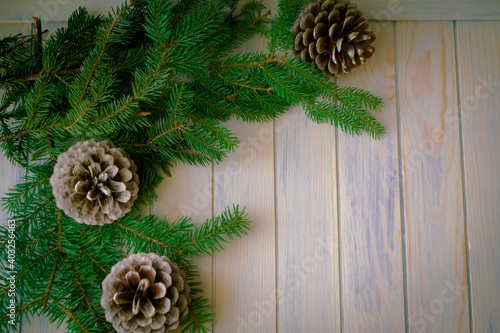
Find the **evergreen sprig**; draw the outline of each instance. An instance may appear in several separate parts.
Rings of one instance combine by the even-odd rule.
[[[193,300],[183,327],[185,332],[206,332],[206,325],[214,321],[209,301],[203,297],[201,288],[194,278],[198,275],[191,259],[196,255],[220,251],[228,240],[245,234],[250,224],[243,209],[235,206],[195,227],[187,216],[170,222],[163,218],[141,214],[140,207],[154,202],[155,190],[170,167],[178,163],[205,165],[219,162],[239,145],[239,140],[224,124],[232,117],[248,122],[268,122],[283,114],[290,106],[301,105],[310,119],[320,123],[330,123],[351,134],[367,134],[377,138],[384,134],[384,129],[369,112],[379,110],[382,104],[379,98],[362,89],[338,86],[314,67],[289,54],[293,39],[290,29],[300,11],[309,0],[280,0],[276,16],[273,20],[260,1],[216,0],[134,0],[113,10],[107,15],[92,16],[81,7],[69,17],[67,26],[46,37],[37,19],[33,36],[13,35],[0,40],[0,89],[4,91],[0,104],[0,147],[9,160],[26,168],[26,178],[6,195],[3,207],[16,222],[16,285],[19,298],[16,311],[30,315],[46,314],[52,322],[65,323],[68,332],[112,332],[112,327],[105,319],[99,303],[101,293],[100,284],[113,266],[131,251],[155,252],[167,255],[187,273]],[[57,208],[49,182],[57,157],[77,141],[91,139],[110,141],[127,151],[138,167],[140,185],[138,202],[132,212],[110,225],[100,227],[78,224]],[[268,39],[267,51],[238,53],[236,48],[257,35]],[[8,249],[8,228],[0,228],[0,253],[5,259]],[[0,286],[0,306],[6,309],[9,301],[7,284]],[[5,331],[9,326],[6,315],[0,316],[0,330]],[[2,261],[0,277],[5,283],[8,262]]]
[[[25,182],[17,185],[4,201],[4,206],[12,211],[19,211],[13,218],[17,221],[16,232],[16,284],[19,301],[16,311],[31,315],[45,314],[53,321],[59,324],[65,321],[68,332],[113,332],[110,324],[105,321],[100,299],[102,292],[100,284],[115,263],[131,252],[152,252],[165,254],[180,266],[187,274],[189,283],[195,288],[191,291],[194,301],[190,306],[190,315],[183,325],[187,327],[194,323],[197,330],[204,331],[203,326],[213,321],[208,301],[203,297],[198,284],[190,282],[197,275],[189,260],[196,255],[222,250],[223,236],[230,238],[241,236],[250,227],[244,211],[235,206],[195,227],[189,218],[181,218],[169,224],[166,219],[153,216],[139,216],[139,209],[109,225],[103,226],[89,226],[76,223],[56,207],[48,181],[51,171],[49,166],[41,166],[37,176],[27,176]],[[12,270],[4,260],[0,269],[0,304],[6,308],[9,304],[7,279]],[[0,251],[3,257],[7,258],[7,229],[3,227],[0,231],[1,240]],[[0,316],[0,330],[7,331],[10,326],[7,315]]]

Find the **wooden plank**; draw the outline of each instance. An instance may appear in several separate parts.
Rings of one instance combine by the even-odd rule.
[[[172,177],[166,178],[156,190],[158,198],[153,205],[152,209],[152,213],[160,217],[165,217],[172,222],[176,219],[182,216],[188,216],[193,219],[193,223],[197,224],[203,222],[207,219],[212,217],[212,169],[210,166],[206,167],[199,167],[181,164],[171,168]],[[199,277],[194,281],[201,282],[205,297],[212,300],[213,296],[212,291],[212,256],[204,255],[195,258],[193,262],[198,267]]]
[[[369,19],[386,21],[395,20],[494,20],[500,19],[500,3],[496,0],[481,0],[477,1],[457,0],[442,0],[438,1],[430,0],[423,1],[405,0],[360,0],[355,2]],[[26,0],[22,1],[4,1],[0,15],[0,21],[9,20],[31,22],[31,15],[38,16],[44,21],[65,21],[74,10],[80,6],[88,8],[92,14],[104,13],[126,2],[122,0],[108,0],[104,1],[92,0]],[[266,0],[267,4],[272,0]]]
[[[474,1],[458,0],[454,0],[448,1],[444,0],[438,1],[431,0],[425,1],[403,0],[393,0],[385,1],[377,0],[373,1],[367,0],[356,1],[359,9],[371,20],[380,21],[400,21],[413,20],[417,21],[440,20],[496,20],[500,19],[500,2],[491,0]]]
[[[46,317],[32,317],[28,319],[25,315],[23,319],[22,327],[20,332],[23,333],[63,333],[67,332],[64,323],[59,327],[55,324],[51,324]]]
[[[397,24],[396,39],[399,101],[400,109],[401,157],[406,253],[409,332],[469,332],[469,308],[467,290],[467,263],[466,258],[459,129],[450,125],[449,120],[458,121],[455,50],[453,22],[402,22]]]
[[[377,117],[389,133],[381,140],[374,140],[367,136],[355,137],[341,132],[339,138],[339,195],[341,206],[340,214],[342,249],[342,271],[344,332],[401,332],[405,330],[404,295],[400,199],[398,169],[397,113],[396,100],[393,23],[378,35],[374,46],[377,50],[368,63],[349,75],[340,78],[337,83],[341,86],[356,86],[371,91],[384,100],[385,107]]]
[[[500,22],[458,22],[457,27],[457,42],[462,124],[465,186],[466,192],[468,236],[470,267],[471,301],[473,323],[472,327],[474,332],[494,332],[500,328],[500,226],[499,222],[500,210],[500,136],[498,132],[500,125],[500,64],[497,57],[500,52]]]
[[[228,126],[241,139],[241,145],[236,151],[228,156],[224,162],[214,167],[214,215],[219,214],[225,207],[237,204],[247,207],[248,217],[253,222],[249,235],[235,241],[226,246],[225,251],[215,254],[214,270],[215,280],[214,293],[217,316],[216,332],[273,332],[276,328],[275,283],[275,221],[273,155],[273,123],[251,124],[238,121],[229,121]]]
[[[340,305],[337,218],[337,194],[335,144],[335,128],[327,124],[319,125],[306,118],[304,111],[299,108],[294,108],[278,120],[276,130],[276,202],[278,233],[278,330],[282,332],[340,332],[341,324],[341,314]]]
[[[500,19],[500,2],[493,0],[468,1],[464,0],[419,1],[405,0],[394,1],[368,0],[361,0],[356,3],[369,19],[374,20],[483,20]],[[95,0],[80,0],[68,2],[68,0],[44,0],[38,1],[31,0],[27,1],[2,3],[2,12],[0,12],[0,20],[19,21],[31,22],[31,15],[38,16],[44,21],[66,21],[72,11],[81,6],[88,8],[92,14],[105,13],[125,2],[118,0],[99,1]]]
[[[214,255],[214,284],[213,289],[217,322],[214,326],[214,332],[221,333],[226,332],[251,333],[276,331],[276,248],[274,192],[274,178],[273,123],[253,124],[232,120],[227,125],[237,136],[241,142],[238,148],[221,163],[214,166],[213,173],[214,197],[213,203],[214,215],[218,215],[225,207],[237,204],[247,209],[248,217],[253,222],[249,234],[225,246],[225,250]],[[253,52],[257,49],[265,49],[265,38],[256,37],[243,44],[237,51],[242,52]],[[274,10],[278,4],[276,0],[263,0],[263,5]]]
[[[78,0],[74,1],[66,0],[24,0],[22,1],[3,1],[1,5],[0,17],[0,21],[15,21],[32,22],[31,16],[35,16],[40,18],[42,22],[53,21],[65,22],[74,10],[80,6],[88,8],[90,14],[99,14],[106,13],[112,9],[126,2],[123,0],[107,0],[103,1],[97,0]]]

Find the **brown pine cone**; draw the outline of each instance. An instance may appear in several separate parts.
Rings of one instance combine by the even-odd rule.
[[[98,142],[94,140],[77,143],[59,156],[50,180],[57,206],[78,222],[93,225],[109,224],[128,213],[137,197],[139,180],[137,173],[137,167],[128,154],[122,148],[115,148],[107,141]]]
[[[356,6],[348,1],[336,0],[320,0],[309,4],[302,12],[292,28],[295,38],[293,49],[294,54],[301,57],[304,62],[312,62],[327,75],[337,76],[349,72],[356,67],[364,63],[372,56],[374,49],[370,44],[375,40],[375,35],[367,30],[369,23]]]
[[[190,289],[184,272],[179,269],[178,265],[170,261],[167,257],[158,255],[154,253],[139,253],[131,255],[113,266],[110,273],[104,280],[102,284],[103,293],[101,300],[101,305],[105,311],[106,320],[111,323],[118,333],[157,333],[170,332],[176,329],[188,312],[188,306],[191,302]]]

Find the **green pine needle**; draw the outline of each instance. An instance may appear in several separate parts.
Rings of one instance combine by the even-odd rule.
[[[8,159],[26,169],[26,178],[5,195],[2,208],[16,221],[16,282],[17,292],[16,315],[45,315],[58,325],[64,323],[68,332],[113,332],[100,306],[101,283],[113,265],[133,251],[154,252],[167,255],[186,272],[191,289],[192,300],[187,318],[183,321],[183,332],[205,332],[215,318],[209,300],[204,297],[191,258],[221,250],[229,240],[246,234],[250,226],[244,209],[234,206],[200,224],[194,224],[188,216],[172,221],[141,213],[141,208],[157,199],[155,189],[169,173],[169,167],[179,163],[206,165],[220,162],[239,145],[239,140],[225,125],[232,117],[248,122],[268,122],[282,115],[290,106],[301,105],[309,118],[319,123],[330,123],[351,134],[367,134],[375,138],[381,137],[386,131],[370,112],[381,110],[382,101],[371,93],[354,87],[339,87],[316,68],[288,54],[294,40],[290,29],[307,0],[280,0],[275,20],[269,21],[270,12],[257,0],[240,1],[236,0],[136,0],[112,10],[107,16],[93,16],[81,7],[70,16],[67,27],[59,29],[49,37],[14,35],[0,39],[0,88],[4,92],[0,102],[0,148]],[[57,208],[49,181],[58,156],[76,142],[90,138],[110,141],[128,152],[137,165],[140,179],[139,199],[130,213],[112,224],[100,227],[78,224]],[[0,306],[6,309],[10,301],[6,281],[9,261],[2,261],[0,269]],[[257,35],[268,39],[267,51],[238,52],[238,47]],[[0,254],[7,258],[9,248],[7,227],[0,229]],[[9,331],[8,316],[0,315],[0,331]]]

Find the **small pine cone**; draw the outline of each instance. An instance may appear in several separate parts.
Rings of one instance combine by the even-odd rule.
[[[178,265],[170,261],[167,257],[158,255],[154,253],[140,253],[131,255],[113,266],[110,273],[104,280],[102,284],[103,293],[101,300],[101,305],[105,311],[106,320],[111,323],[118,333],[157,333],[170,332],[176,329],[188,313],[188,306],[191,302],[190,289],[184,272],[179,269]]]
[[[107,141],[98,142],[93,140],[79,142],[60,155],[56,164],[50,180],[57,206],[78,222],[93,225],[100,225],[109,224],[128,213],[137,197],[139,180],[137,173],[137,167],[128,154],[122,148],[115,148]]]
[[[318,0],[308,5],[302,12],[292,28],[295,38],[293,49],[294,54],[301,57],[304,62],[315,62],[316,66],[328,75],[339,76],[343,73],[348,73],[356,67],[366,62],[372,55],[374,51],[374,47],[370,45],[375,39],[375,35],[367,30],[369,23],[356,6],[348,1],[336,0]]]

